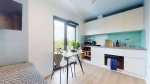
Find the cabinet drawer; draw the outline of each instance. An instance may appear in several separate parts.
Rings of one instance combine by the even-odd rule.
[[[140,50],[125,50],[125,57],[137,58],[142,59],[146,59],[146,51]]]
[[[124,70],[128,72],[133,73],[140,75],[145,76],[145,63],[146,61],[142,59],[134,59],[136,58],[125,57],[124,60]]]
[[[105,54],[115,55],[120,56],[124,56],[124,49],[117,49],[105,48]]]

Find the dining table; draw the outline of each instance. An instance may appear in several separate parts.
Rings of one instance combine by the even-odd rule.
[[[69,52],[65,51],[62,53],[62,54],[65,59],[66,59],[67,63],[67,80],[66,84],[68,84],[68,71],[69,59],[70,58],[73,56],[77,56],[77,58],[79,62],[81,69],[83,73],[84,75],[84,73],[81,61],[79,57],[79,55],[83,53],[84,52],[79,51],[75,52],[67,51]]]

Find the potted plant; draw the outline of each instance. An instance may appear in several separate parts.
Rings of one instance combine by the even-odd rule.
[[[80,43],[79,42],[71,41],[71,46],[74,48],[70,51],[73,52],[75,52],[79,49],[80,45]]]

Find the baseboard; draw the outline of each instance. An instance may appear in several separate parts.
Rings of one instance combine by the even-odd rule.
[[[146,77],[145,82],[146,80],[146,84],[149,84],[150,82]]]
[[[43,78],[46,80],[50,78],[51,76],[51,74],[50,74],[45,77]]]
[[[133,73],[127,72],[123,70],[120,69],[117,71],[116,72],[120,73],[134,77],[145,80],[146,78],[146,77],[138,75]],[[83,60],[83,62],[91,64],[102,68],[109,69],[108,66],[104,66],[96,65],[93,63],[89,61]]]
[[[83,60],[81,61],[89,64],[91,64],[93,63],[88,60]]]
[[[127,72],[123,70],[119,71],[118,72],[120,73],[134,77],[145,80],[145,76],[138,75],[133,73]]]

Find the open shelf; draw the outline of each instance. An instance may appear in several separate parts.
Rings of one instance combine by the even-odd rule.
[[[82,51],[84,52],[81,57],[81,59],[91,61],[91,47],[88,47],[82,46]]]
[[[83,60],[91,61],[91,57],[83,56],[82,59]]]
[[[91,55],[82,55],[86,57],[91,57]]]

